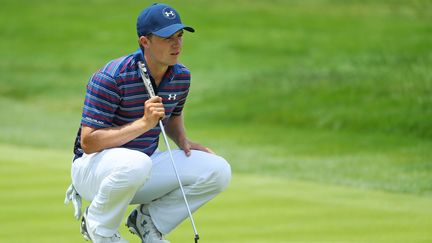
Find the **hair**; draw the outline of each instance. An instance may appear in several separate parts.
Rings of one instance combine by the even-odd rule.
[[[150,40],[151,40],[151,39],[153,35],[154,34],[150,33],[146,35],[141,35],[143,36]],[[139,46],[143,53],[144,53],[144,48],[142,47],[140,42],[138,38],[138,42]]]

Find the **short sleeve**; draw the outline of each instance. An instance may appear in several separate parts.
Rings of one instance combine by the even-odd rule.
[[[185,106],[187,96],[189,92],[189,90],[187,90],[182,96],[174,109],[172,113],[172,115],[177,116],[181,115],[181,114],[183,110],[184,104]]]
[[[180,97],[179,96],[179,101],[174,109],[172,113],[172,115],[177,116],[181,115],[182,112],[189,92],[190,84],[191,80],[191,76],[190,72],[185,66],[181,65],[178,67],[179,72],[175,75],[174,79],[175,79],[177,84],[181,87],[182,93]]]
[[[95,128],[102,128],[111,127],[113,118],[116,110],[117,110],[120,99],[120,93],[118,87],[114,78],[107,74],[102,72],[96,72],[90,79],[87,88],[84,104],[82,115],[81,124],[84,125]]]

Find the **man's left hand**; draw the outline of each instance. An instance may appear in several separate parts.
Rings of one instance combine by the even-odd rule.
[[[197,150],[213,154],[216,154],[211,149],[200,144],[193,142],[189,140],[185,139],[184,141],[178,144],[179,148],[183,150],[188,158],[191,154],[191,150]]]

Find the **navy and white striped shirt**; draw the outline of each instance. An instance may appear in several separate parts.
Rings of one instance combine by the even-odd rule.
[[[143,55],[140,49],[131,54],[111,61],[102,68],[92,75],[87,86],[87,90],[82,115],[81,124],[87,126],[97,129],[111,127],[117,127],[134,121],[142,117],[144,113],[144,103],[149,97],[144,85],[137,65],[138,61],[143,61]],[[157,88],[152,77],[151,78],[156,94],[162,98],[165,110],[165,118],[161,121],[165,124],[168,118],[173,115],[181,115],[189,90],[190,82],[190,72],[186,67],[180,64],[176,64],[169,67]],[[123,147],[140,151],[150,156],[156,149],[158,145],[159,135],[161,131],[159,125],[138,137],[123,145]],[[75,141],[74,152],[75,156],[74,159],[81,157],[83,153],[80,143],[81,126],[80,127]]]

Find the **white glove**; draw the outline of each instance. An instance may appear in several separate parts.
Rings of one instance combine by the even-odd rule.
[[[72,201],[74,208],[75,212],[74,213],[74,217],[78,220],[81,218],[82,214],[82,202],[81,197],[75,189],[73,185],[71,184],[67,190],[66,193],[64,202],[66,205],[69,204],[70,201]]]

